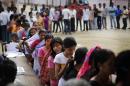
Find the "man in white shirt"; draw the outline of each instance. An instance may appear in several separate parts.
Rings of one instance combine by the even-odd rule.
[[[103,7],[102,16],[102,21],[103,29],[107,29],[107,20],[108,8],[107,10],[106,5],[107,4],[103,3]]]
[[[8,18],[10,21],[10,16],[14,14],[13,12],[12,12],[10,7],[8,7],[6,13],[8,14]]]
[[[33,25],[33,23],[37,21],[36,16],[33,15],[33,12],[29,12],[29,16],[27,18],[28,22],[29,22],[31,28]]]
[[[71,31],[74,32],[75,32],[75,23],[76,15],[76,11],[73,6],[70,11],[70,17],[71,27]]]
[[[126,6],[123,6],[123,13],[122,17],[123,21],[123,25],[122,29],[126,30],[127,26],[128,13],[128,8],[127,10]]]
[[[55,8],[53,7],[50,8],[49,18],[52,22],[53,19],[54,14],[55,16]]]
[[[55,16],[55,8],[53,7],[50,8],[49,17],[50,23],[50,27],[52,27],[53,19],[54,14]]]
[[[89,6],[87,4],[85,7],[84,5],[83,13],[83,17],[84,27],[83,31],[86,31],[84,30],[88,31],[88,24],[90,13]]]
[[[70,21],[70,11],[67,7],[66,5],[65,7],[62,11],[62,13],[64,21],[64,31],[66,35],[68,33],[71,34]]]
[[[4,11],[4,9],[2,9],[2,11],[0,13],[0,34],[1,36],[0,37],[2,37],[0,40],[2,40],[4,42],[8,41],[9,43],[9,33],[7,29],[7,25],[9,22],[9,15],[8,17],[9,14],[8,13]]]

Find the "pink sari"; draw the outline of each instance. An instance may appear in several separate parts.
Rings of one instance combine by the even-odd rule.
[[[92,48],[87,52],[86,57],[84,62],[77,75],[77,79],[80,79],[87,71],[88,73],[88,71],[91,67],[91,65],[89,63],[90,56],[94,51],[96,48],[102,48],[99,46],[97,46]]]

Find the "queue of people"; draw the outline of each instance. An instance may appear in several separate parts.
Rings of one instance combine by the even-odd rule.
[[[28,19],[24,12],[26,8],[25,4],[21,10],[21,14],[17,14],[16,11],[16,7],[10,7],[9,8],[9,13],[5,12],[1,6],[0,21],[0,32],[2,32],[1,39],[4,43],[6,41],[16,45],[16,50],[23,52],[28,61],[31,65],[34,72],[40,81],[42,86],[99,86],[130,86],[130,76],[129,60],[130,54],[130,50],[123,51],[116,55],[112,50],[102,48],[101,46],[97,46],[90,49],[90,50],[85,47],[76,48],[77,44],[76,39],[72,37],[67,37],[62,40],[60,37],[54,37],[51,32],[58,32],[58,27],[60,28],[59,31],[65,34],[71,34],[71,32],[75,32],[78,28],[78,23],[80,23],[80,30],[85,31],[92,30],[93,28],[101,30],[103,28],[107,29],[106,17],[109,13],[110,17],[111,23],[111,28],[117,28],[115,20],[117,20],[118,29],[120,29],[120,21],[121,16],[123,19],[123,24],[124,24],[122,29],[126,30],[127,24],[128,11],[125,5],[123,12],[120,8],[120,6],[117,6],[118,10],[112,3],[108,9],[104,3],[102,8],[102,4],[99,4],[99,8],[95,5],[91,9],[89,5],[84,5],[83,9],[78,9],[78,12],[73,8],[69,9],[66,5],[63,10],[59,7],[55,9],[53,6],[50,10],[43,5],[40,13],[36,11],[36,16],[34,16],[32,9],[29,13]],[[15,80],[17,68],[16,70],[16,64],[8,59],[6,60],[0,57],[0,86],[7,86],[7,84],[11,83]],[[82,30],[82,25],[81,23],[83,17],[84,28]],[[75,28],[75,20],[78,22]],[[62,20],[64,21],[64,25],[62,27]],[[53,22],[54,23],[53,30],[52,27]],[[6,14],[11,14],[10,17]],[[11,71],[7,71],[9,68]],[[76,82],[76,81],[79,80],[79,83]],[[56,29],[54,28],[56,24]],[[71,80],[72,79],[76,79],[77,80]],[[11,8],[15,8],[15,9],[11,9]]]
[[[114,3],[111,3],[110,6],[109,6],[104,3],[99,3],[98,5],[94,4],[93,6],[89,6],[89,4],[86,4],[82,6],[81,5],[73,6],[63,6],[65,7],[60,6],[56,7],[52,6],[53,7],[46,7],[44,4],[39,12],[36,6],[34,10],[31,6],[31,8],[29,13],[26,12],[26,5],[23,5],[23,6],[20,13],[17,12],[17,8],[12,2],[12,5],[5,10],[4,9],[2,6],[2,2],[1,4],[0,13],[0,27],[1,27],[0,31],[1,33],[0,40],[6,42],[4,41],[9,42],[10,40],[10,36],[12,33],[16,33],[23,28],[25,29],[23,25],[23,23],[27,22],[28,23],[28,27],[26,28],[27,34],[29,29],[33,27],[37,27],[39,29],[44,28],[49,32],[55,33],[60,32],[61,32],[64,34],[70,34],[73,32],[79,31],[77,30],[80,29],[80,31],[97,30],[108,29],[108,17],[109,15],[110,21],[110,26],[109,28],[114,29],[121,29],[126,30],[128,27],[129,29],[128,23],[128,19],[130,19],[130,12],[126,6],[121,7],[120,5],[115,6]],[[121,18],[122,20],[123,25],[121,28]],[[80,23],[80,27],[79,25]]]

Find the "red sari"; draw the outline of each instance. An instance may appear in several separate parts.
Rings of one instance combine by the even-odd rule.
[[[38,50],[42,53],[41,54],[39,58],[40,66],[41,64],[40,77],[41,83],[44,85],[49,83],[50,82],[49,79],[50,81],[49,72],[48,63],[48,59],[51,53],[51,49],[46,49],[45,46],[41,48]],[[43,51],[43,56],[42,54]]]

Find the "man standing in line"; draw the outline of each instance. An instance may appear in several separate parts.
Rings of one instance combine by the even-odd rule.
[[[97,23],[99,31],[100,29],[101,31],[102,25],[102,5],[103,4],[99,3],[98,14]]]
[[[9,16],[8,15],[10,14],[6,14],[8,13],[4,11],[4,10],[3,8],[0,12],[0,32],[2,39],[3,42],[9,42],[9,31],[7,30],[7,26],[9,22]]]
[[[102,21],[103,29],[107,29],[107,20],[108,8],[107,10],[106,5],[107,4],[103,3],[103,7],[102,16]]]
[[[80,22],[80,31],[82,31],[82,23],[81,19],[82,21],[83,12],[81,8],[80,9],[80,4],[78,10],[77,8],[76,17],[76,32],[78,29],[78,25]]]
[[[73,5],[70,11],[70,16],[71,28],[71,32],[75,32],[75,23],[76,15],[76,11]]]
[[[70,21],[70,11],[67,7],[66,5],[62,12],[63,17],[64,21],[64,33],[67,34],[67,33],[71,34]]]
[[[122,29],[125,30],[126,30],[127,26],[127,22],[128,14],[128,10],[125,5],[124,7],[123,5],[123,17],[122,15],[123,21],[123,25]]]
[[[122,10],[120,9],[120,5],[117,6],[116,15],[117,27],[117,29],[120,29],[120,19],[122,14]]]
[[[96,4],[93,5],[94,17],[94,28],[97,29],[97,20],[98,14],[98,10],[96,6]]]
[[[109,9],[110,21],[111,25],[111,29],[116,28],[116,14],[115,16],[116,9],[113,2],[112,4],[111,2]],[[114,23],[114,27],[113,25]]]
[[[86,31],[84,30],[88,31],[88,27],[89,21],[90,12],[88,4],[87,3],[84,7],[83,12],[83,19],[84,27],[83,31]]]

